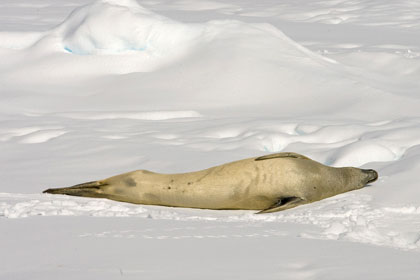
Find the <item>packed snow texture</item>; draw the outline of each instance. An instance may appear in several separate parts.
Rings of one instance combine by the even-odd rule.
[[[153,269],[153,262],[164,249],[152,249],[148,242],[165,240],[167,247],[194,255],[207,250],[220,258],[207,261],[221,266],[216,274],[199,263],[184,276],[175,265],[195,261],[184,254],[162,259],[160,265],[175,275],[188,279],[238,278],[271,279],[353,279],[362,275],[380,279],[414,279],[419,274],[420,232],[420,191],[417,178],[420,167],[420,5],[414,1],[348,1],[242,1],[176,0],[170,1],[100,0],[96,1],[4,0],[0,4],[0,151],[0,217],[2,248],[29,247],[28,252],[42,251],[59,259],[35,258],[18,252],[11,257],[4,249],[0,278],[71,279],[90,276],[111,279],[121,276],[160,279],[172,278]],[[40,194],[46,188],[68,186],[138,169],[169,173],[194,171],[235,160],[282,151],[298,152],[327,165],[371,168],[380,172],[378,181],[363,189],[278,213],[257,216],[251,211],[216,211],[127,204],[113,201]],[[110,271],[97,261],[89,265],[76,259],[62,265],[73,245],[94,259],[101,259],[110,266]],[[151,255],[149,262],[133,262],[132,242],[123,240],[133,240]],[[238,273],[237,259],[253,266],[259,274]],[[122,250],[118,260],[100,250],[110,244]],[[39,243],[23,233],[29,225]],[[59,252],[47,246],[50,237],[59,248]],[[235,255],[245,247],[256,254]],[[283,261],[282,265],[269,263],[279,255]],[[202,239],[195,249],[188,244]],[[348,257],[359,265],[348,266]],[[68,246],[61,241],[65,237],[71,240]],[[379,261],[369,264],[369,255]],[[117,265],[117,276],[109,272]],[[20,236],[15,247],[13,236]],[[397,267],[394,273],[385,267]]]

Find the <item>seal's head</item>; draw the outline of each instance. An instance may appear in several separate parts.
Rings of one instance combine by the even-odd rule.
[[[345,176],[344,177],[347,181],[345,185],[349,188],[349,190],[359,189],[365,187],[366,185],[371,183],[377,180],[378,176],[378,174],[375,170],[371,169],[361,169],[353,167],[343,167],[345,168],[340,168]]]
[[[378,174],[375,170],[371,169],[361,169],[361,170],[365,175],[366,173],[366,179],[364,180],[367,180],[366,183],[367,184],[371,183],[377,180],[378,178]]]

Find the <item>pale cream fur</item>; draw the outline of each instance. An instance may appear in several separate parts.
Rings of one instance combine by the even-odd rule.
[[[163,174],[142,170],[126,173],[105,179],[68,188],[51,189],[44,192],[71,195],[108,198],[114,200],[132,203],[208,209],[238,209],[261,210],[261,212],[273,212],[291,208],[300,205],[316,201],[345,192],[362,188],[369,182],[376,180],[378,174],[372,170],[365,170],[351,167],[337,168],[327,166],[295,153],[279,153],[256,158],[251,158],[233,162],[195,172],[176,174]]]

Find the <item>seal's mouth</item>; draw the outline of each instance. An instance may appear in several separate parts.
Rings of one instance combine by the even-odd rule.
[[[373,182],[377,180],[378,178],[378,174],[375,170],[371,169],[362,169],[362,172],[368,175],[367,177],[367,181],[368,180],[366,184],[372,183]]]

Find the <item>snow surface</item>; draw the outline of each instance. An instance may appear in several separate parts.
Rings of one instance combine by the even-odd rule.
[[[280,279],[418,279],[420,271],[420,190],[417,177],[420,168],[420,4],[411,0],[393,1],[374,0],[254,1],[163,0],[143,1],[126,0],[70,1],[36,0],[1,0],[0,5],[0,120],[0,213],[1,279],[140,279]],[[380,179],[366,188],[282,212],[256,216],[253,211],[218,211],[135,205],[112,201],[40,194],[45,189],[99,179],[136,169],[173,173],[197,170],[235,160],[280,151],[298,152],[331,166],[355,166],[379,170]]]

